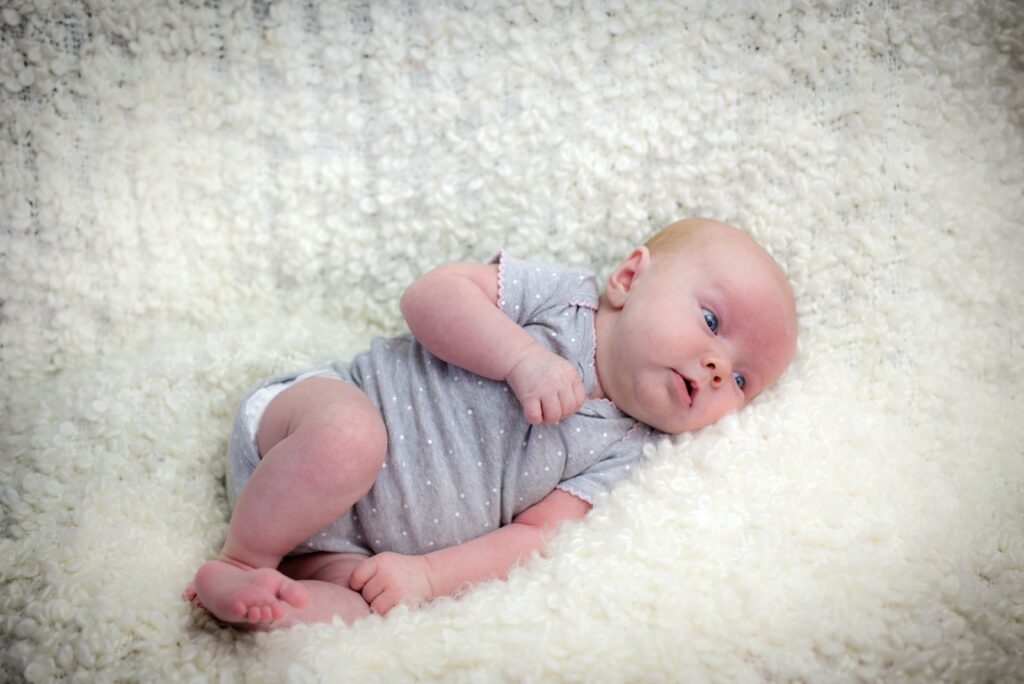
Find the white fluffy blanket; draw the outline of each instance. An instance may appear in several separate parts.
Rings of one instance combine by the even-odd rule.
[[[1013,681],[1024,676],[1024,308],[1024,6],[1012,0],[970,3],[879,0],[764,2],[485,1],[176,3],[14,0],[0,9],[0,530],[0,679],[40,681],[287,680]],[[376,335],[402,330],[396,298],[416,275],[444,261],[485,259],[503,245],[518,255],[592,266],[601,274],[655,228],[689,214],[713,216],[745,228],[766,245],[790,273],[798,297],[801,332],[799,356],[780,384],[739,415],[651,451],[648,465],[505,582],[490,582],[463,596],[365,621],[248,636],[220,627],[178,597],[198,565],[218,550],[227,526],[222,460],[235,403],[247,385],[272,372],[352,355]]]

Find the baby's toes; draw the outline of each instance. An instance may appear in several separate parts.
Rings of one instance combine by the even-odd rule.
[[[233,621],[237,621],[246,619],[249,609],[245,602],[241,600],[236,600],[231,604],[230,609],[227,613],[228,618]]]
[[[182,599],[190,602],[197,608],[205,610],[205,608],[199,598],[196,590],[194,584],[190,584],[182,595]]]

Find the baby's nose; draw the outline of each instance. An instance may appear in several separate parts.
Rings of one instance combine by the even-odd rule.
[[[710,384],[714,387],[718,387],[729,377],[731,370],[729,363],[725,356],[719,355],[711,355],[706,357],[703,364],[710,374]]]

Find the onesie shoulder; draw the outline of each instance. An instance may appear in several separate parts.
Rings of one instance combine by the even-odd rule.
[[[498,264],[498,306],[521,325],[525,325],[537,317],[554,309],[563,309],[569,306],[597,309],[599,293],[595,275],[586,269],[553,265],[545,262],[520,260],[502,250],[488,262]]]

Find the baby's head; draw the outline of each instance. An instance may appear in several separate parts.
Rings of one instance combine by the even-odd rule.
[[[664,432],[677,433],[701,428],[742,407],[783,373],[794,355],[796,342],[796,315],[792,291],[780,267],[752,238],[731,226],[708,219],[687,219],[664,228],[617,266],[608,279],[598,314],[597,366],[602,391],[626,413]]]

